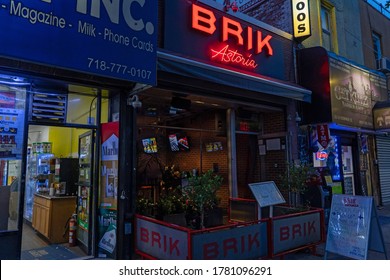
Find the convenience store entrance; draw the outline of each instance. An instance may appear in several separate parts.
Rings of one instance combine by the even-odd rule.
[[[89,129],[52,126],[29,125],[28,132],[28,141],[26,169],[26,183],[24,200],[23,223],[21,251],[21,259],[68,259],[84,257],[92,253],[92,204],[93,169],[95,144],[94,137],[96,133],[94,129]],[[73,218],[76,227],[70,226],[70,218]]]
[[[69,83],[65,81],[5,74],[0,74],[0,194],[1,198],[0,259],[71,259],[95,255],[97,250],[98,214],[99,176],[100,152],[99,148],[101,124],[119,120],[118,102],[114,101],[119,95],[119,90],[94,86]],[[73,235],[75,242],[69,242],[69,220],[73,216],[78,226]]]

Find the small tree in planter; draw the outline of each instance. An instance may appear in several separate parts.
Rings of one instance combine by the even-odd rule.
[[[211,209],[217,205],[218,200],[216,194],[222,183],[222,177],[218,175],[214,174],[212,170],[208,170],[207,172],[198,176],[193,176],[189,178],[189,185],[183,189],[183,195],[189,207],[194,211],[199,212],[200,216],[200,228],[204,228],[204,224],[205,212],[207,209]]]
[[[283,190],[288,191],[289,197],[289,203],[296,207],[301,204],[302,200],[302,196],[304,195],[307,190],[308,186],[307,182],[315,170],[310,164],[305,164],[297,165],[299,164],[290,163],[287,167],[285,173],[281,176],[281,180],[282,184],[281,186]]]

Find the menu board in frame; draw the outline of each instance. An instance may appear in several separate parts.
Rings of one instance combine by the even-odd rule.
[[[265,207],[280,204],[282,204],[286,202],[284,198],[276,185],[274,181],[266,181],[264,182],[260,182],[248,184],[254,196],[260,207]]]

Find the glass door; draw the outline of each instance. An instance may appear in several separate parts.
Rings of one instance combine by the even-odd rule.
[[[8,81],[6,75],[1,75],[0,82],[0,183],[0,259],[18,259],[20,255],[19,248],[21,240],[20,236],[23,216],[20,210],[21,186],[25,179],[22,164],[22,160],[24,156],[23,147],[24,143],[25,125],[26,86],[19,86],[15,81],[15,77],[11,77]]]
[[[80,246],[87,254],[91,254],[92,218],[91,220],[92,208],[92,190],[91,192],[92,184],[93,157],[94,137],[94,133],[90,131],[79,136],[79,173],[78,188],[77,211],[77,222],[78,226],[77,231],[77,239]]]
[[[342,160],[344,184],[344,190],[345,194],[351,195],[355,195],[355,191],[354,172],[354,166],[353,151],[352,146],[346,145],[342,145],[341,148],[342,156]]]

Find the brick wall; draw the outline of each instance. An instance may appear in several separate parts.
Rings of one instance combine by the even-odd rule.
[[[281,0],[263,0],[259,1],[251,7],[244,11],[248,15],[268,24],[284,31],[288,33],[292,34],[292,20],[291,1]]]

